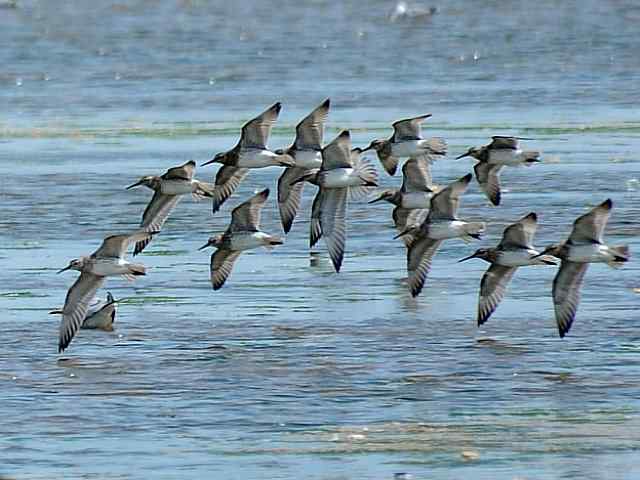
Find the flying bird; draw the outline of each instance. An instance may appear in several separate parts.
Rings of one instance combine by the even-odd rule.
[[[467,222],[458,218],[457,213],[461,197],[468,187],[472,176],[469,174],[453,182],[433,196],[430,201],[430,207],[428,215],[421,225],[417,227],[411,227],[397,235],[396,238],[411,234],[414,240],[407,247],[407,264],[409,289],[413,297],[419,295],[422,290],[434,256],[443,241],[452,238],[462,238],[466,243],[474,239],[479,239],[485,228],[485,222]]]
[[[546,248],[540,255],[551,255],[561,259],[561,266],[553,281],[553,295],[555,314],[560,338],[564,337],[570,329],[576,314],[580,299],[580,291],[589,263],[606,263],[613,268],[618,268],[630,259],[629,245],[613,246],[606,245],[603,240],[603,233],[609,218],[613,203],[608,199],[587,213],[577,218],[574,223],[572,231],[567,241]]]
[[[479,147],[473,147],[463,154],[457,157],[456,160],[469,156],[479,161],[474,168],[477,181],[483,191],[492,204],[496,206],[501,203],[500,174],[503,167],[524,165],[529,166],[540,161],[540,151],[523,151],[519,145],[519,140],[527,140],[523,138],[502,136],[493,136],[490,144]]]
[[[197,200],[214,196],[214,186],[194,179],[196,164],[193,160],[182,165],[168,169],[162,176],[144,176],[137,182],[125,188],[130,189],[143,185],[153,190],[154,194],[144,212],[140,226],[143,231],[150,232],[159,232],[171,212],[179,202],[183,195],[190,194]],[[137,242],[133,252],[133,257],[142,252],[151,240],[151,236],[147,239]]]
[[[211,255],[210,272],[211,282],[214,290],[218,290],[223,286],[231,272],[235,262],[243,251],[263,246],[267,248],[283,244],[281,239],[266,233],[260,230],[261,211],[269,195],[269,189],[265,189],[238,206],[232,212],[232,219],[230,225],[223,234],[209,238],[208,242],[199,249],[202,250],[208,247],[214,247],[218,249]]]
[[[441,138],[422,139],[421,126],[423,121],[431,116],[431,114],[427,114],[416,117],[396,121],[392,124],[394,131],[393,135],[388,139],[374,139],[365,150],[374,149],[377,153],[378,158],[389,175],[395,175],[399,160],[404,157],[424,157],[431,161],[437,156],[442,156],[446,155],[447,147],[446,141]]]
[[[280,155],[268,149],[267,145],[272,128],[276,121],[281,110],[281,105],[279,101],[253,119],[246,123],[242,128],[240,140],[234,148],[226,152],[216,154],[214,158],[202,164],[203,166],[213,163],[219,163],[223,164],[216,174],[215,183],[216,187],[213,200],[213,213],[217,212],[223,203],[231,196],[248,173],[250,169],[278,166],[290,167],[295,166],[295,161],[287,155]]]
[[[81,325],[80,329],[97,329],[105,331],[113,331],[113,324],[115,321],[117,310],[117,302],[109,291],[105,300],[95,297],[92,302],[90,302],[86,315]],[[51,314],[63,314],[63,310],[54,310],[48,313]]]
[[[278,204],[281,220],[285,233],[289,233],[300,205],[304,182],[293,182],[313,170],[320,168],[322,163],[322,147],[324,128],[330,106],[330,100],[326,99],[323,103],[318,106],[297,125],[295,142],[289,148],[282,150],[276,150],[276,154],[289,156],[294,160],[295,166],[287,167],[278,180]]]
[[[124,259],[129,243],[143,241],[156,233],[140,231],[132,234],[116,235],[110,236],[104,239],[102,244],[93,254],[72,260],[67,267],[60,269],[58,274],[68,270],[76,270],[81,272],[79,277],[68,291],[63,310],[60,328],[58,352],[62,352],[67,348],[86,316],[89,304],[95,296],[96,292],[104,283],[107,276],[117,276],[121,275],[130,280],[147,273],[144,265],[130,262]]]
[[[483,276],[481,282],[479,296],[477,319],[478,327],[486,322],[495,310],[504,297],[509,283],[518,267],[530,265],[556,265],[557,261],[550,255],[541,255],[533,246],[533,238],[537,229],[537,213],[531,212],[506,228],[501,241],[496,248],[480,248],[473,254],[460,260],[461,262],[475,258],[480,258],[491,264]]]

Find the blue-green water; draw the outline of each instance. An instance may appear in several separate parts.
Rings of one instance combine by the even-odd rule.
[[[403,471],[418,479],[470,477],[476,479],[636,478],[640,469],[640,264],[634,259],[617,272],[603,265],[590,266],[576,322],[565,340],[558,339],[550,294],[554,268],[521,268],[498,310],[481,330],[475,326],[476,300],[484,262],[454,263],[481,245],[495,245],[505,225],[532,210],[541,215],[537,246],[565,238],[575,217],[610,196],[615,205],[606,236],[611,243],[628,243],[637,257],[640,207],[640,34],[640,6],[634,1],[444,2],[430,21],[387,21],[393,3],[346,1],[219,2],[189,1],[56,2],[19,0],[17,9],[0,9],[0,205],[0,330],[4,336],[0,352],[0,474],[12,478],[219,478],[389,479]],[[430,133],[447,138],[451,155],[434,166],[434,181],[444,184],[470,171],[472,163],[451,158],[494,134],[515,134],[536,138],[527,145],[543,150],[545,163],[528,169],[505,169],[503,206],[490,208],[474,181],[461,206],[461,217],[489,221],[487,237],[476,245],[448,241],[436,258],[424,294],[412,301],[405,286],[405,253],[392,228],[389,205],[351,203],[346,257],[342,273],[335,275],[326,259],[311,267],[308,252],[308,218],[313,187],[307,188],[303,209],[282,248],[243,254],[225,288],[213,293],[208,282],[209,253],[196,251],[212,233],[225,229],[231,208],[258,187],[275,187],[278,169],[255,171],[216,217],[207,202],[183,201],[141,259],[151,270],[134,284],[111,278],[107,285],[117,298],[124,297],[113,333],[81,331],[64,355],[56,354],[58,319],[46,313],[61,304],[76,274],[54,275],[69,259],[94,251],[105,235],[131,230],[138,222],[150,194],[123,189],[140,175],[156,173],[191,158],[201,162],[235,144],[241,123],[277,100],[285,106],[270,143],[275,148],[290,144],[296,122],[328,95],[332,100],[327,137],[351,127],[356,146],[387,134],[392,120],[431,111]],[[266,232],[281,233],[273,193],[262,219]],[[205,167],[197,171],[199,179],[211,180],[217,167]],[[380,175],[384,186],[395,186],[401,179]]]

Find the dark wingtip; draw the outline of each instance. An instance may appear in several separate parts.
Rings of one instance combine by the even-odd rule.
[[[338,138],[350,138],[350,131],[348,130],[342,130],[338,136]]]
[[[266,198],[268,197],[270,193],[270,189],[268,188],[266,188],[259,193],[260,196],[264,196]]]
[[[276,102],[275,105],[274,103],[270,109],[270,110],[274,110],[277,112],[275,113],[280,113],[282,106],[281,102]]]
[[[468,175],[463,176],[460,180],[468,184],[471,180],[472,178],[472,174],[470,173],[466,174]]]
[[[330,98],[326,98],[322,104],[320,105],[323,107],[328,109],[330,106]]]
[[[528,218],[536,222],[537,222],[538,218],[538,214],[537,216],[536,212],[530,212],[529,214],[524,217],[527,218]]]
[[[613,205],[613,203],[611,199],[609,197],[608,199],[604,201],[601,205],[603,207],[608,208],[606,209],[611,209]]]

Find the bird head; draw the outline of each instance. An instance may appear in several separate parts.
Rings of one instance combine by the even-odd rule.
[[[213,236],[208,239],[207,243],[198,249],[198,250],[202,250],[209,247],[220,247],[222,243],[223,237],[223,235],[216,235],[218,236]]]
[[[386,201],[392,203],[394,203],[394,198],[397,192],[393,190],[386,190],[382,192],[381,192],[379,196],[376,198],[367,202],[370,204],[376,203],[380,201]]]
[[[78,258],[80,259],[74,259],[70,261],[68,265],[57,272],[58,274],[68,270],[76,270],[81,271],[83,267],[84,263],[84,259],[82,258]]]
[[[464,153],[455,158],[458,160],[469,156],[474,158],[478,158],[480,156],[482,149],[481,147],[471,147]]]
[[[143,185],[148,187],[153,188],[154,185],[157,179],[157,177],[153,176],[143,176],[135,183],[126,187],[127,190],[139,186]]]
[[[216,154],[212,160],[207,161],[200,166],[203,166],[208,165],[212,163],[219,163],[223,164],[226,163],[228,152],[223,152]]]

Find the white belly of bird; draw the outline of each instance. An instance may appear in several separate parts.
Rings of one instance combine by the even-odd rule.
[[[243,233],[238,233],[234,234],[232,238],[231,245],[232,249],[238,251],[242,251],[257,248],[265,245],[269,236],[269,235],[263,232],[245,232]]]
[[[321,186],[325,188],[343,188],[353,186],[360,186],[364,184],[362,180],[352,168],[339,168],[323,172],[321,179]]]
[[[322,159],[321,152],[313,150],[298,150],[295,154],[295,162],[297,167],[309,169],[321,168]]]
[[[596,244],[590,244],[586,245],[570,245],[568,260],[573,262],[584,263],[606,263],[613,260],[614,256],[606,245]]]
[[[497,264],[504,266],[511,267],[515,267],[539,264],[543,264],[541,258],[535,259],[532,258],[541,252],[531,249],[526,250],[524,249],[520,249],[516,250],[507,250],[500,253]]]
[[[188,194],[192,193],[193,189],[193,182],[185,180],[163,180],[161,183],[161,193],[168,195],[179,195]]]
[[[392,156],[400,158],[413,156],[421,152],[423,149],[420,148],[420,142],[423,142],[423,140],[408,140],[406,141],[402,141],[398,143],[392,143]]]
[[[496,150],[491,150],[488,163],[492,164],[511,165],[511,166],[520,165],[524,160],[522,157],[522,150],[518,149],[517,150],[509,149],[498,149]]]
[[[465,226],[467,222],[456,220],[451,221],[438,221],[430,223],[428,229],[428,237],[437,240],[442,240],[461,237],[465,234]]]
[[[403,194],[402,196],[401,207],[407,209],[426,209],[430,207],[430,202],[431,194],[424,192],[410,192],[412,193]]]
[[[261,168],[275,165],[279,165],[278,155],[270,151],[261,149],[243,149],[241,152],[236,166],[246,168]]]
[[[91,273],[100,276],[110,276],[126,274],[130,273],[128,268],[129,262],[123,259],[107,258],[99,258],[94,261]]]

